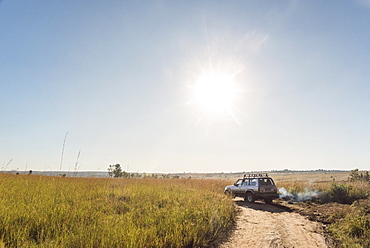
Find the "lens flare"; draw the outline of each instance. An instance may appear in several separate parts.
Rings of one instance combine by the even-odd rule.
[[[235,95],[236,91],[234,87],[233,76],[224,74],[208,74],[199,76],[194,86],[195,96],[196,100],[205,111],[217,112],[226,111],[230,111],[231,108],[235,99]]]

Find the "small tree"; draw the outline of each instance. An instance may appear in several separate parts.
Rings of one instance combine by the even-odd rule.
[[[109,165],[108,169],[108,173],[110,177],[118,178],[123,176],[124,172],[123,172],[121,167],[120,164],[116,164],[114,165]]]
[[[349,181],[352,182],[359,181],[361,177],[359,173],[359,170],[357,169],[353,169],[355,170],[351,170],[351,172],[349,176]]]
[[[363,173],[359,173],[359,170],[357,169],[353,169],[355,170],[352,170],[349,176],[349,181],[351,182],[362,181],[369,182],[370,180],[370,175],[368,171],[365,171],[364,175]]]
[[[122,176],[120,177],[126,178],[130,178],[130,173],[126,172],[127,171],[122,171]]]

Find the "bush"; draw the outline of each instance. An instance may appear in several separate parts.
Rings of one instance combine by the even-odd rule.
[[[352,186],[348,186],[344,184],[339,184],[333,183],[329,191],[329,196],[331,200],[331,201],[341,203],[352,203],[353,200],[351,199],[350,195],[350,191],[351,191],[353,187]]]
[[[350,174],[348,179],[349,179],[350,182],[362,181],[366,182],[370,182],[370,175],[368,171],[363,172],[365,173],[360,173],[358,169],[353,169],[355,170],[352,170]]]

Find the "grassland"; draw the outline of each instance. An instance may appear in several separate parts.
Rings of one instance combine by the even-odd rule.
[[[324,222],[328,226],[327,230],[337,241],[340,247],[354,247],[358,248],[363,247],[370,247],[370,183],[362,181],[348,182],[349,173],[341,172],[339,173],[325,173],[289,174],[276,175],[274,178],[278,188],[284,188],[293,195],[314,193],[316,197],[304,203],[290,202],[287,206],[300,212],[311,219]]]
[[[231,178],[217,179],[124,179],[55,177],[35,175],[0,174],[0,247],[209,247],[216,243],[233,221],[235,216],[235,207],[231,199],[222,194],[224,186],[233,182]],[[349,172],[313,172],[309,173],[270,173],[279,188],[285,188],[288,192],[296,194],[311,192],[319,193],[320,197],[305,203],[285,203],[290,207],[299,209],[303,214],[328,225],[327,231],[337,240],[342,247],[370,247],[370,186],[368,182],[348,182]]]
[[[233,221],[235,213],[235,207],[231,199],[226,197],[222,192],[225,182],[216,180],[182,179],[112,179],[66,178],[29,175],[13,175],[0,173],[0,247],[177,247],[206,247],[214,243]]]

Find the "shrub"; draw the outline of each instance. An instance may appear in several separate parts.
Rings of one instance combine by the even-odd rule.
[[[332,183],[331,187],[329,191],[329,194],[331,201],[341,203],[352,203],[352,200],[349,194],[353,187],[352,186],[348,186],[344,184],[340,184]]]
[[[353,169],[355,170],[352,170],[350,174],[348,179],[349,179],[350,182],[362,181],[366,182],[370,182],[370,175],[368,171],[363,172],[365,173],[360,173],[358,169]]]

